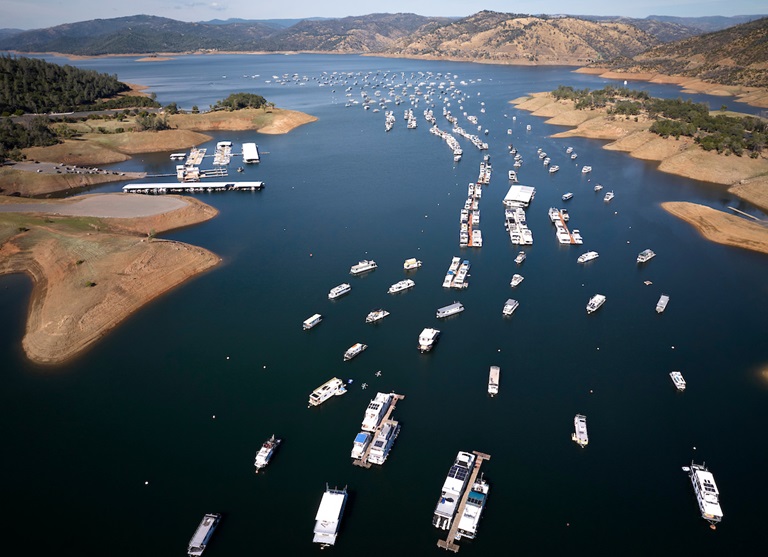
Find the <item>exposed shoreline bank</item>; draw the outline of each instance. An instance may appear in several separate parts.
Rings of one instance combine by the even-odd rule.
[[[15,212],[0,212],[0,274],[26,273],[34,282],[22,346],[30,360],[43,364],[58,364],[78,356],[135,312],[172,289],[219,264],[221,259],[210,251],[179,242],[155,239],[155,234],[203,222],[217,216],[215,209],[193,198],[170,196],[159,198],[121,194],[95,194],[68,200],[46,200],[44,208],[39,201],[0,197],[0,207],[14,208]]]
[[[733,156],[725,156],[703,150],[689,138],[663,138],[649,131],[650,121],[644,118],[615,117],[607,114],[605,110],[577,110],[572,101],[558,101],[547,91],[511,101],[517,108],[531,112],[535,116],[545,117],[547,123],[571,127],[572,129],[554,134],[553,137],[570,137],[575,136],[609,141],[603,149],[623,151],[635,158],[659,163],[658,169],[664,172],[724,186],[730,193],[768,212],[768,160],[762,157],[755,159]],[[768,227],[746,221],[742,218],[699,205],[699,211],[688,207],[683,211],[680,204],[665,204],[664,209],[694,225],[707,239],[762,252],[762,242],[768,243]],[[721,228],[719,235],[713,232]]]
[[[145,173],[77,172],[62,172],[58,169],[51,169],[50,165],[100,166],[122,162],[142,153],[167,152],[185,150],[210,141],[213,137],[202,132],[219,131],[253,131],[264,134],[284,134],[302,125],[317,121],[316,117],[301,112],[276,108],[269,112],[259,109],[249,109],[199,114],[177,114],[169,116],[169,121],[174,130],[110,133],[86,130],[80,137],[47,147],[35,147],[22,150],[27,159],[49,164],[31,167],[29,163],[0,167],[0,180],[4,195],[37,196],[76,191],[83,188],[110,182],[143,178]],[[115,121],[109,121],[110,126],[125,125]],[[92,121],[87,126],[92,127]]]

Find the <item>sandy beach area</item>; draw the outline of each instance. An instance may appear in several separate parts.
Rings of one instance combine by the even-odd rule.
[[[28,357],[37,363],[56,364],[77,356],[140,308],[166,292],[218,264],[221,258],[206,250],[179,242],[157,239],[155,235],[172,229],[199,223],[212,218],[218,213],[215,209],[192,198],[173,196],[154,197],[123,194],[95,194],[74,199],[42,201],[0,197],[0,274],[24,272],[33,279],[33,287],[25,333],[22,343]]]

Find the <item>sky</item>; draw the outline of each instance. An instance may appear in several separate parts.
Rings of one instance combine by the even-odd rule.
[[[0,28],[35,29],[94,19],[103,19],[142,14],[159,16],[187,22],[234,18],[249,19],[289,19],[315,17],[338,17],[366,15],[372,13],[415,13],[419,15],[463,17],[485,10],[516,13],[620,16],[641,18],[651,15],[687,16],[724,16],[762,14],[768,13],[768,4],[763,0],[634,0],[630,1],[594,0],[588,2],[569,0],[530,0],[518,3],[502,0],[391,0],[377,6],[371,3],[349,0],[334,0],[330,5],[312,0],[291,0],[285,3],[254,0],[130,0],[123,2],[96,0],[0,0]]]

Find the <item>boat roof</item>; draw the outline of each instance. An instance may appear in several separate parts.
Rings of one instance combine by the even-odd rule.
[[[535,193],[535,188],[530,186],[518,185],[511,186],[503,200],[504,204],[517,203],[529,204]]]
[[[359,432],[356,436],[354,442],[354,443],[358,443],[363,444],[370,438],[370,434],[366,432]]]
[[[346,491],[332,490],[327,490],[324,494],[314,520],[324,522],[336,522],[339,520],[347,495]]]
[[[190,546],[195,547],[200,547],[205,541],[212,527],[214,527],[218,521],[218,515],[214,514],[206,514],[198,527],[189,543]]]

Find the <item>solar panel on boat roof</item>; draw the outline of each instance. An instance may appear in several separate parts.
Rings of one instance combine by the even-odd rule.
[[[449,472],[449,476],[460,480],[461,481],[465,480],[467,476],[468,470],[464,467],[456,465],[453,465]]]

